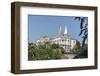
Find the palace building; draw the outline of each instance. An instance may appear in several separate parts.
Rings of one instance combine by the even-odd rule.
[[[50,42],[55,44],[59,44],[59,46],[63,47],[66,53],[70,53],[71,49],[73,49],[76,44],[76,42],[77,40],[73,38],[72,39],[68,33],[68,30],[66,26],[65,27],[64,32],[62,32],[61,26],[60,26],[58,34],[58,36],[54,37],[43,36],[43,37],[38,40],[37,39],[37,43],[39,43]]]

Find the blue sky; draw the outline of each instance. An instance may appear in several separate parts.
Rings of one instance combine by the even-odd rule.
[[[57,36],[58,34],[58,33],[60,26],[62,27],[62,31],[64,31],[65,26],[67,26],[68,33],[71,37],[80,41],[81,43],[82,39],[80,36],[77,35],[80,33],[80,22],[78,20],[74,20],[75,17],[73,16],[50,16],[36,15],[29,15],[28,18],[28,36],[29,42],[37,42],[35,41],[41,38],[39,37],[46,36],[44,35],[51,37]]]

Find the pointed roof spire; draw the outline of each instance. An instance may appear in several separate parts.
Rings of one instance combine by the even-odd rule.
[[[68,34],[66,25],[65,28],[64,34]]]
[[[59,32],[58,34],[61,35],[62,31],[61,27],[60,25]]]

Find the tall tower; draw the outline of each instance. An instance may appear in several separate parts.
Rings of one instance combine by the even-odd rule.
[[[62,32],[61,25],[59,29],[58,35],[61,36]]]
[[[64,34],[67,35],[68,33],[66,25],[65,28]]]

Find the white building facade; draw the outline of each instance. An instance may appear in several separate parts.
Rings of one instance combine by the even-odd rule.
[[[78,40],[71,38],[68,34],[67,27],[65,25],[65,29],[63,33],[62,34],[62,30],[60,26],[59,32],[57,37],[52,38],[46,37],[48,36],[43,37],[36,41],[38,42],[36,43],[43,42],[41,43],[46,42],[50,42],[56,44],[57,44],[62,47],[63,47],[66,53],[70,53],[70,52],[74,47],[76,45],[76,41]]]

